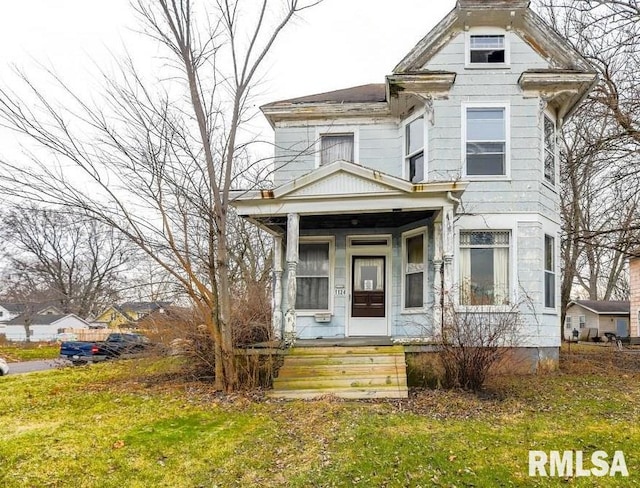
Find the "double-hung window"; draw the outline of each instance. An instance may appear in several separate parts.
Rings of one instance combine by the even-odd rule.
[[[465,172],[467,176],[505,176],[507,172],[507,109],[504,105],[494,107],[466,107],[466,139],[465,143],[466,159],[466,165]]]
[[[480,35],[475,35],[471,34],[469,38],[469,64],[505,64],[506,60],[506,44],[504,34]]]
[[[584,329],[586,326],[586,316],[582,315],[580,315],[579,318],[579,327],[580,329]]]
[[[405,163],[406,173],[409,181],[414,182],[420,182],[424,180],[424,126],[424,117],[419,117],[405,125]]]
[[[330,259],[330,242],[299,242],[299,259],[296,280],[297,285],[296,304],[296,309],[301,311],[310,310],[329,310]]]
[[[565,328],[567,329],[571,329],[572,327],[572,317],[570,316],[566,316],[565,319]]]
[[[460,304],[465,305],[505,305],[510,303],[510,265],[509,260],[510,231],[472,231],[460,233]]]
[[[544,117],[544,176],[545,180],[553,185],[555,182],[556,139],[555,124],[546,114]]]
[[[546,308],[555,308],[555,242],[554,238],[545,234],[544,241],[544,304]]]
[[[403,237],[403,242],[404,258],[403,262],[404,266],[404,308],[409,309],[422,308],[424,305],[424,289],[425,267],[425,237],[424,228],[417,233],[413,232]]]
[[[354,162],[354,133],[344,133],[342,134],[324,134],[320,136],[320,165],[326,165],[340,160],[350,162]]]

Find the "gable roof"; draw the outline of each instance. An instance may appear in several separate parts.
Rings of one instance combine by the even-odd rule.
[[[569,308],[574,305],[578,305],[594,313],[602,315],[619,315],[630,314],[630,301],[608,301],[586,300],[575,300],[570,302],[567,308]]]
[[[72,317],[78,320],[86,323],[84,320],[74,314],[64,314],[60,315],[56,314],[37,314],[30,317],[30,321],[31,325],[50,325],[55,323],[63,319],[68,317]],[[7,325],[24,325],[26,316],[22,314],[5,323]]]
[[[394,69],[394,74],[413,72],[421,70],[428,61],[453,38],[473,25],[506,27],[516,33],[555,68],[559,69],[595,72],[589,62],[539,16],[529,8],[529,1],[523,0],[459,0],[454,9],[431,30],[398,64]]]

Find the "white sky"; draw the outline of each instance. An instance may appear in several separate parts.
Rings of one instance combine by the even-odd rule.
[[[454,0],[326,0],[323,4],[305,12],[285,33],[267,61],[260,104],[282,99],[368,83],[380,83],[409,50],[456,4]],[[0,17],[0,83],[6,83],[6,74],[13,62],[30,73],[36,73],[35,64],[40,63],[53,67],[64,80],[72,80],[80,86],[96,72],[94,64],[110,63],[110,52],[116,55],[123,52],[125,46],[134,53],[142,51],[154,56],[153,50],[132,30],[136,28],[136,20],[127,0],[4,0]],[[2,132],[2,146],[11,145]]]

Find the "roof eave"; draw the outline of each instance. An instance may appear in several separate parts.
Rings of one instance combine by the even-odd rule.
[[[387,102],[369,102],[347,103],[323,102],[316,102],[312,103],[284,103],[260,107],[273,129],[279,121],[300,120],[307,120],[340,117],[353,117],[357,118],[370,117],[382,117],[390,115],[389,106]]]

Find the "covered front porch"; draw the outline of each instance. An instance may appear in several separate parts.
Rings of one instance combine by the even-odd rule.
[[[454,256],[454,207],[467,184],[454,182],[416,184],[345,161],[337,161],[273,190],[247,192],[235,195],[234,205],[240,215],[255,223],[273,235],[273,325],[275,338],[291,344],[297,341],[333,341],[344,338],[377,338],[391,342],[407,342],[431,339],[440,329],[442,314],[442,292],[452,288]]]

